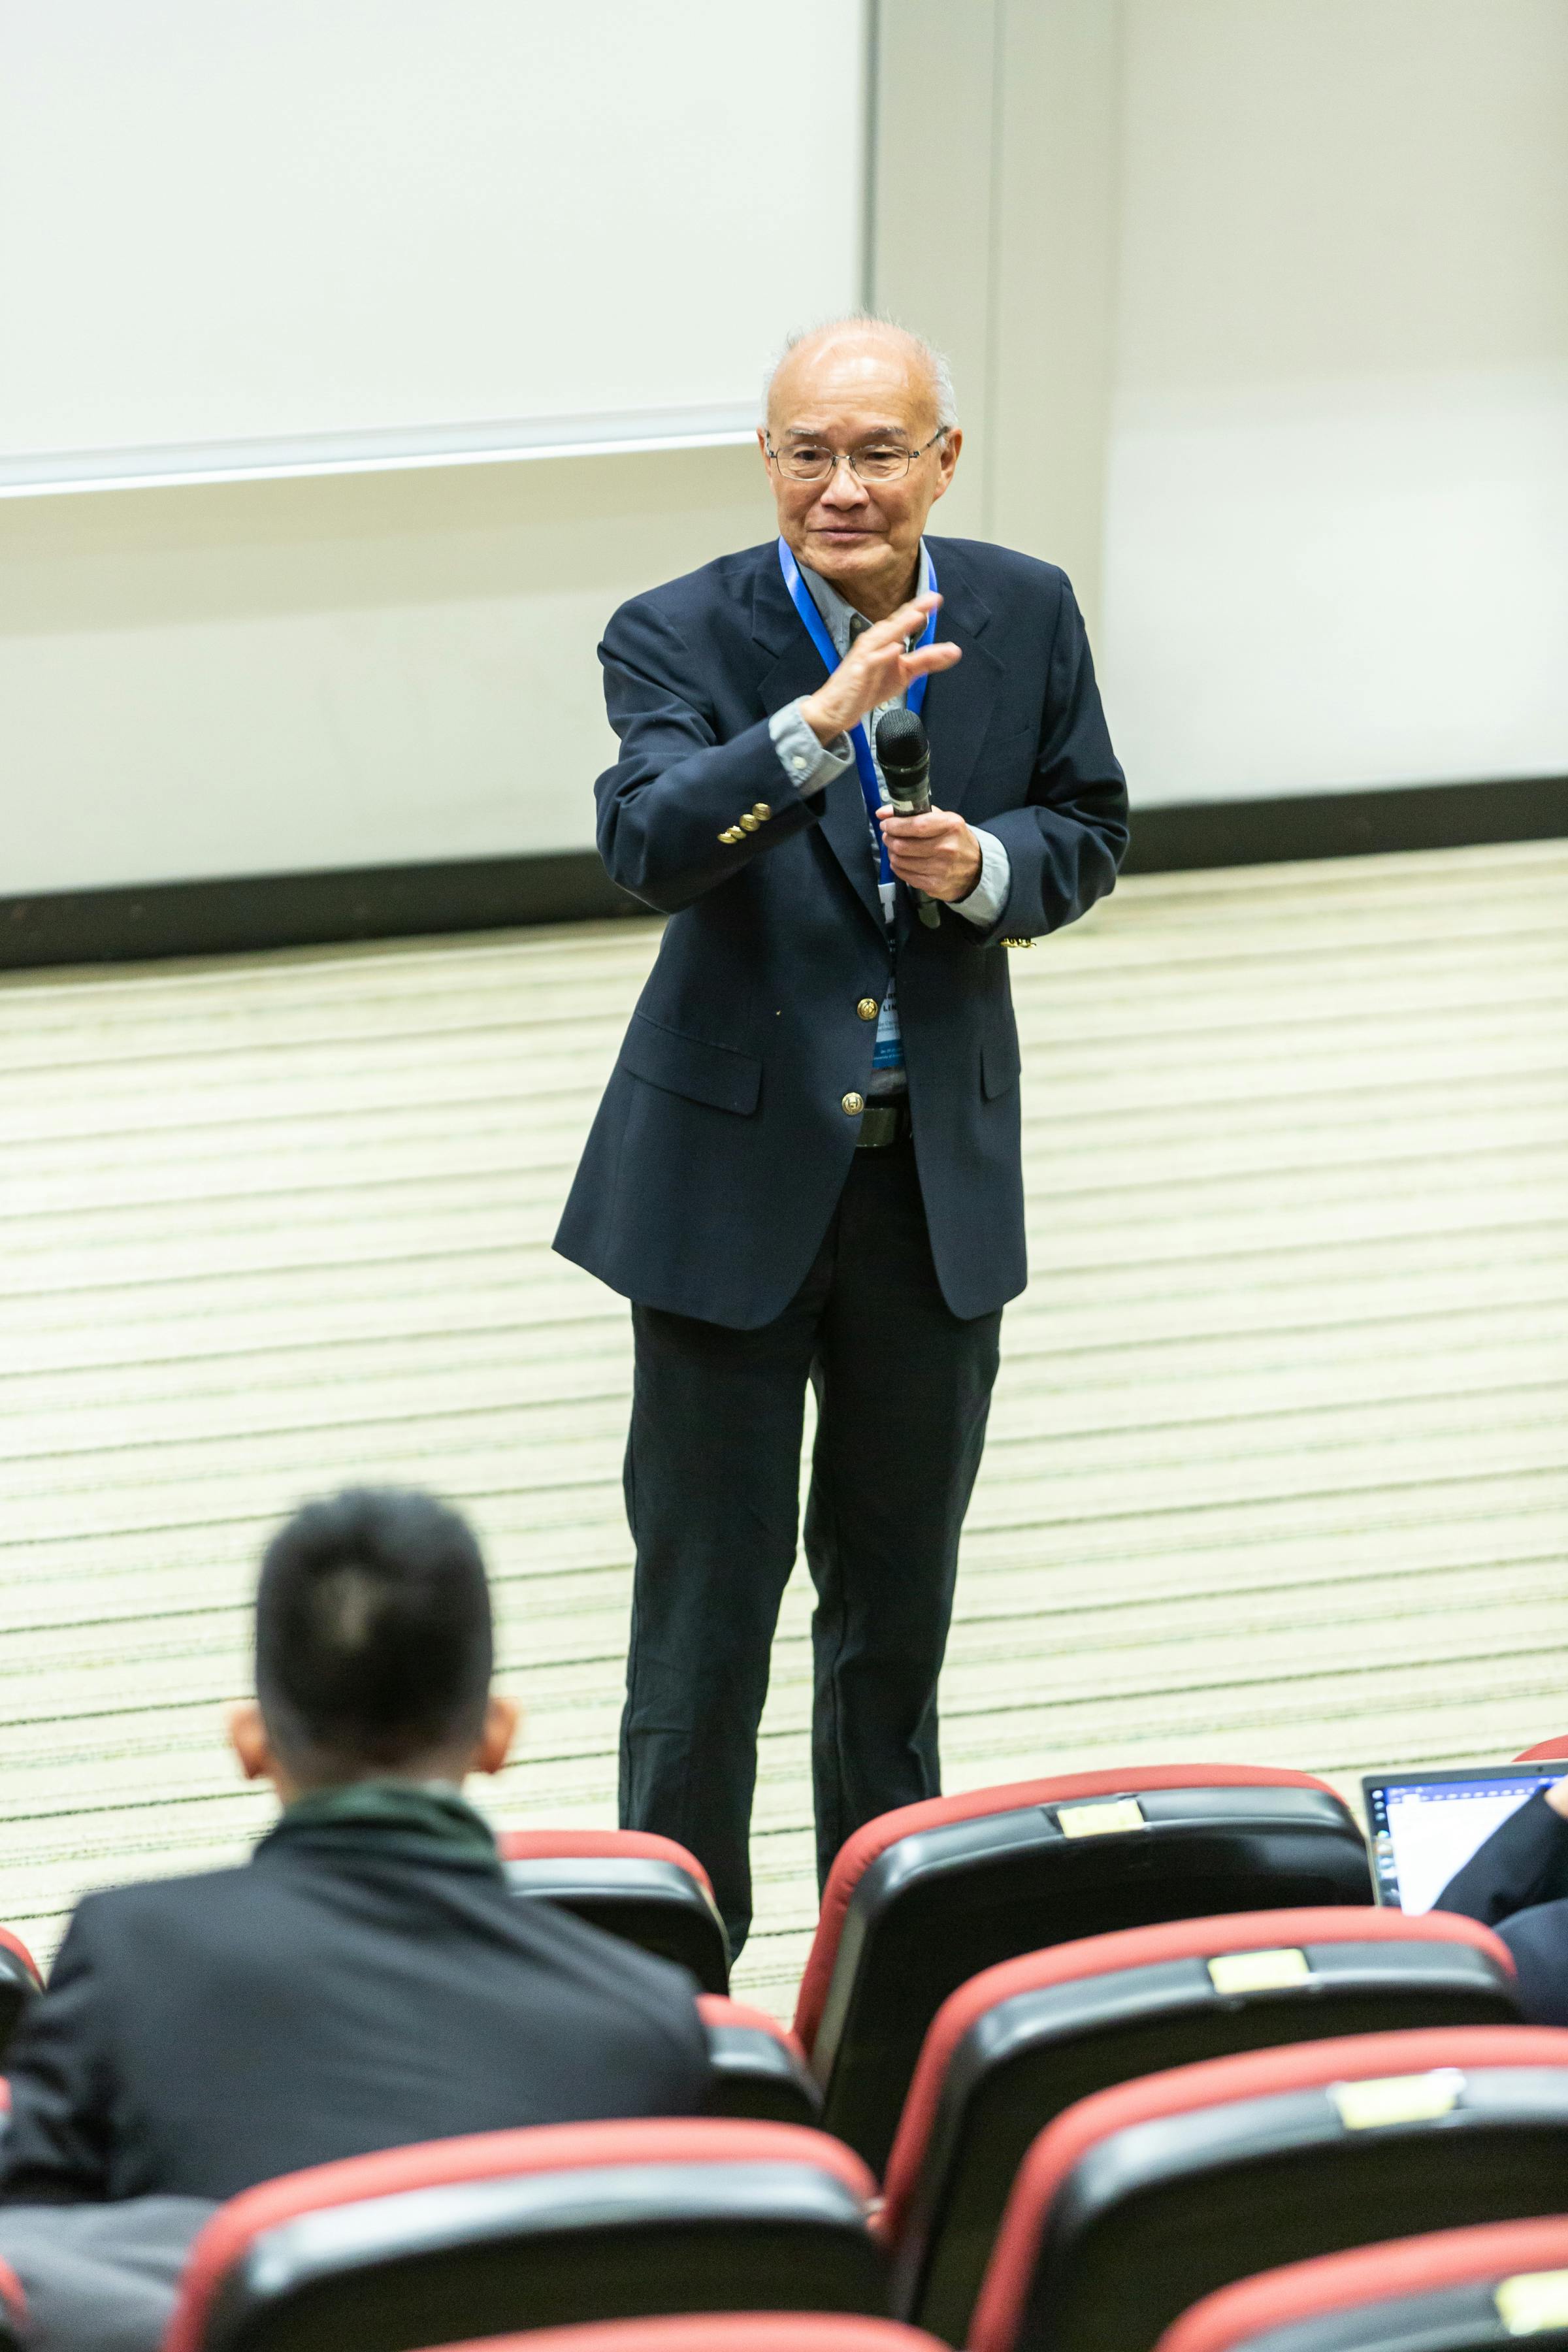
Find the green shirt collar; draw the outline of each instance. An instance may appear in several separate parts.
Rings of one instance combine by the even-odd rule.
[[[502,1874],[494,1832],[455,1786],[446,1783],[416,1783],[394,1780],[368,1780],[309,1792],[292,1801],[260,1847],[300,1844],[369,1853],[393,1853],[418,1860],[455,1862]]]

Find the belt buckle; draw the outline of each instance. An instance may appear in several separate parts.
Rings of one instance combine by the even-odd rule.
[[[879,1150],[890,1148],[902,1140],[908,1130],[908,1105],[900,1101],[868,1104],[861,1116],[861,1129],[856,1149],[862,1150]]]

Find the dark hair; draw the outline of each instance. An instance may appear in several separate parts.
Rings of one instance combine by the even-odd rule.
[[[273,1745],[286,1760],[313,1761],[327,1770],[379,1766],[395,1768],[470,1746],[482,1727],[492,1663],[491,1612],[484,1562],[474,1535],[459,1514],[421,1492],[358,1488],[304,1507],[274,1536],[263,1558],[256,1607],[256,1690]]]

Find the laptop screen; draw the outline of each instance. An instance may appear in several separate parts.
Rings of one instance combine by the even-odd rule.
[[[1363,1787],[1378,1902],[1413,1914],[1431,1910],[1448,1881],[1503,1821],[1538,1790],[1553,1785],[1568,1772],[1568,1764],[1561,1769],[1534,1767],[1366,1776]]]

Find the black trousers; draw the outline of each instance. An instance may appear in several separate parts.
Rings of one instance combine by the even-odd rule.
[[[770,1325],[743,1332],[641,1306],[633,1307],[637,1371],[624,1484],[637,1559],[620,1779],[621,1823],[677,1838],[705,1863],[736,1953],[752,1921],[749,1839],[758,1731],[779,1604],[795,1559],[805,1381],[815,1384],[819,1412],[804,1538],[815,1589],[813,1760],[819,1882],[843,1842],[868,1818],[940,1792],[936,1690],[951,1615],[960,1530],[979,1465],[998,1358],[1001,1312],[962,1321],[944,1304],[936,1280],[911,1144],[858,1153],[818,1256],[792,1304]]]

